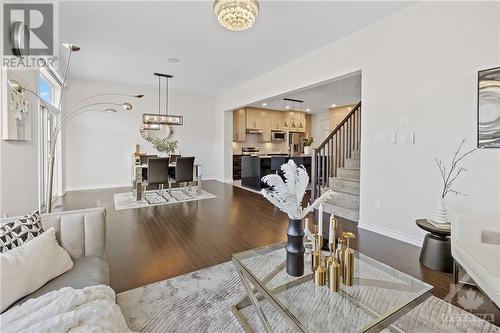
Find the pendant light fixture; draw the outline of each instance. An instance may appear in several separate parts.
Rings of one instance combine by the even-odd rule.
[[[284,111],[288,110],[287,105],[287,100],[288,99],[284,98]],[[287,128],[288,128],[287,118],[286,113],[284,119],[285,119],[284,123],[284,127]]]
[[[283,98],[285,107],[285,110],[289,110],[289,108],[287,105],[288,101],[292,103],[292,112],[296,111],[295,110],[295,103],[299,103],[300,105],[300,111],[302,111],[302,103],[305,101],[301,100],[294,99],[288,98]],[[292,128],[295,128],[296,126],[294,118],[292,118]],[[301,120],[298,128],[303,128],[303,125]],[[285,127],[288,127],[286,120],[285,121]]]
[[[158,77],[158,114],[143,114],[143,123],[145,128],[153,130],[159,130],[161,125],[183,125],[183,116],[173,115],[168,114],[169,99],[168,88],[168,80],[173,77],[171,74],[154,73],[154,75]],[[161,114],[161,79],[165,77],[166,83],[166,93],[165,110],[165,114]]]

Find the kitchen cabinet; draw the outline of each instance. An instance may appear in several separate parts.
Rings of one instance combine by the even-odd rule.
[[[285,123],[285,113],[280,111],[274,111],[272,112],[271,121],[271,126],[272,130],[283,130]]]
[[[247,123],[246,125],[247,119],[247,113],[246,109],[238,109],[240,110],[235,110],[233,113],[233,141],[238,142],[242,142],[246,141],[246,133]]]
[[[247,119],[246,124],[247,129],[262,129],[261,120],[261,110],[258,109],[248,108],[246,110]]]
[[[233,180],[240,180],[241,178],[241,161],[242,155],[237,154],[233,154]]]
[[[259,141],[264,142],[271,142],[271,135],[272,123],[272,119],[268,117],[265,117],[261,119],[261,123],[263,132],[260,137]]]
[[[248,135],[246,130],[259,130],[263,132],[259,136],[258,141],[263,142],[271,142],[271,131],[310,132],[310,115],[306,116],[306,112],[296,111],[283,111],[248,107],[233,111],[233,142],[246,142]]]

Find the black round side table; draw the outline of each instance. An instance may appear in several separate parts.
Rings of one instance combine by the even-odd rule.
[[[450,230],[445,230],[437,228],[425,219],[418,219],[416,222],[417,226],[424,230],[429,232],[425,237],[422,247],[419,260],[421,264],[431,269],[443,272],[451,273],[453,270],[453,259],[451,253],[451,241],[449,236],[451,235]]]

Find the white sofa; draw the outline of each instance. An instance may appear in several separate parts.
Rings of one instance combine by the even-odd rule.
[[[65,287],[71,287],[78,289],[94,285],[109,285],[109,269],[108,264],[104,257],[105,253],[106,233],[106,213],[104,208],[93,208],[89,209],[59,212],[41,215],[41,223],[44,230],[54,227],[56,231],[56,237],[59,243],[69,254],[73,261],[73,268],[61,275],[48,282],[39,289],[14,303],[13,306],[22,304],[31,298],[36,298],[49,292]]]
[[[500,217],[487,217],[461,213],[453,214],[451,229],[451,249],[452,255],[455,261],[454,270],[454,282],[458,284],[458,264],[467,272],[477,285],[496,305],[500,307]]]

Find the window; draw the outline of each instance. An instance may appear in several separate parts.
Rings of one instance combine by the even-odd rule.
[[[47,205],[47,191],[49,184],[49,163],[50,149],[52,141],[52,134],[56,125],[59,115],[49,111],[40,102],[39,123],[39,208],[41,212],[46,211]],[[38,87],[38,92],[41,98],[48,104],[56,105],[60,95],[60,86],[56,80],[51,77],[50,73],[46,70],[41,70]],[[60,152],[61,140],[58,141],[55,151],[53,188],[51,201],[62,194],[62,169]]]

